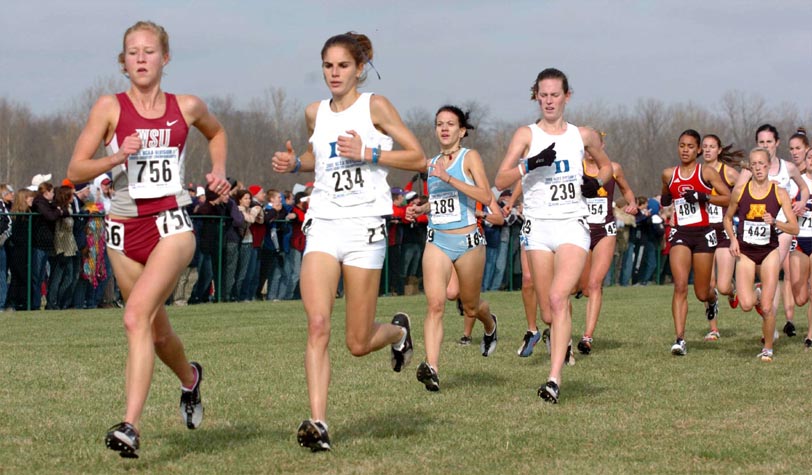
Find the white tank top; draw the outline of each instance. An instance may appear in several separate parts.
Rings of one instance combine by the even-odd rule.
[[[797,194],[798,190],[798,186],[791,178],[783,159],[778,158],[779,166],[778,172],[775,175],[768,173],[768,178],[772,181],[776,182],[778,186],[785,189],[789,195],[790,199],[793,199]]]
[[[309,141],[312,145],[315,158],[315,181],[307,215],[324,219],[336,219],[353,217],[383,216],[392,214],[392,203],[390,190],[387,180],[388,171],[386,167],[372,164],[368,161],[362,162],[339,156],[337,152],[337,141],[339,136],[347,136],[346,131],[353,130],[358,133],[367,149],[381,147],[382,151],[392,151],[393,140],[376,129],[371,119],[370,104],[371,93],[364,93],[347,109],[340,112],[333,112],[330,107],[330,100],[322,100],[317,112],[314,131]]]
[[[583,168],[584,144],[577,126],[567,123],[566,131],[560,135],[551,135],[543,131],[536,123],[528,126],[533,134],[527,157],[534,156],[555,142],[556,160],[551,166],[537,168],[527,173],[522,179],[524,198],[524,213],[532,218],[541,219],[567,219],[588,216],[587,204],[581,194],[581,188],[583,177]]]

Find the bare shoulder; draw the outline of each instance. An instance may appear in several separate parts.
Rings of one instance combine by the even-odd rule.
[[[195,95],[179,94],[176,97],[179,107],[182,113],[194,121],[204,115],[208,110],[204,101]]]
[[[585,145],[594,145],[595,143],[599,143],[597,132],[593,129],[589,127],[582,126],[578,126],[578,130]],[[598,142],[595,141],[598,140]]]
[[[91,110],[91,115],[99,115],[107,117],[114,117],[118,115],[120,110],[120,105],[115,95],[102,95],[95,102]]]
[[[315,124],[317,113],[320,105],[320,101],[310,103],[305,110],[305,117],[308,124]]]

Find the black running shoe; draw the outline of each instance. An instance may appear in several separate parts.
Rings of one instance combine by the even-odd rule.
[[[408,365],[412,357],[413,351],[413,347],[411,335],[409,316],[406,313],[400,312],[394,315],[391,323],[395,325],[400,326],[406,329],[406,337],[404,343],[398,348],[396,348],[396,344],[391,345],[391,361],[392,367],[395,372],[400,372],[404,366]]]
[[[464,346],[470,345],[472,342],[472,338],[469,336],[464,335],[458,340],[458,344]]]
[[[297,431],[297,440],[300,446],[308,448],[313,452],[324,451],[331,451],[331,446],[326,424],[320,421],[315,421],[308,419],[301,423]]]
[[[560,392],[559,387],[554,381],[548,381],[538,389],[538,396],[542,399],[546,401],[554,404],[558,404],[559,396]]]
[[[589,355],[591,352],[591,344],[594,340],[590,337],[582,337],[577,346],[580,353],[584,355]]]
[[[138,458],[139,443],[140,437],[138,431],[130,423],[122,422],[109,429],[106,435],[105,440],[106,447],[114,451],[118,452],[121,457],[126,458]]]
[[[805,350],[809,350],[812,349],[812,339],[806,338],[804,341],[804,346]]]
[[[713,303],[709,303],[706,309],[706,318],[710,321],[716,319],[718,315],[718,292],[715,288],[714,291],[717,298]]]
[[[796,328],[793,322],[791,321],[787,321],[783,328],[783,331],[787,336],[792,337],[796,335]]]
[[[551,352],[551,338],[550,327],[546,328],[542,331],[542,340],[544,343],[548,354],[552,353]]]
[[[581,299],[583,296],[584,295],[582,290],[578,290],[574,296],[575,299]]]
[[[458,298],[456,301],[456,304],[458,312],[460,316],[464,316],[464,312],[463,305],[461,299]]]
[[[493,353],[497,346],[497,342],[498,338],[497,333],[497,318],[495,315],[491,314],[494,323],[494,327],[493,331],[491,335],[484,334],[481,342],[480,348],[482,356],[486,357]]]
[[[416,375],[418,380],[425,385],[425,387],[428,391],[435,392],[440,391],[439,382],[439,378],[435,369],[431,365],[426,362],[421,362],[417,369]]]
[[[191,391],[182,390],[180,402],[180,411],[181,417],[185,425],[190,429],[197,429],[202,423],[204,410],[200,392],[200,385],[203,379],[203,370],[201,365],[196,362],[191,362],[191,365],[196,368],[198,376],[197,382]]]

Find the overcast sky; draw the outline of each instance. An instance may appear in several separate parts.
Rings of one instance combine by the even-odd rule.
[[[230,95],[241,107],[270,87],[281,88],[302,104],[323,98],[327,93],[320,73],[320,48],[329,36],[352,29],[369,35],[375,49],[373,61],[383,79],[371,75],[363,89],[386,95],[402,113],[415,108],[435,111],[442,103],[475,100],[489,107],[492,119],[512,121],[530,117],[539,109],[529,100],[529,87],[540,69],[555,66],[567,73],[575,93],[572,104],[600,101],[610,105],[632,105],[640,98],[657,98],[669,103],[691,101],[713,108],[725,92],[735,90],[761,95],[772,105],[794,102],[805,117],[812,108],[812,0],[550,1],[413,1],[203,0],[153,1],[81,0],[4,0],[0,23],[0,96],[28,105],[38,115],[63,110],[98,79],[118,74],[116,59],[125,29],[139,19],[149,19],[167,27],[173,56],[163,86],[166,91],[195,94],[205,98]]]

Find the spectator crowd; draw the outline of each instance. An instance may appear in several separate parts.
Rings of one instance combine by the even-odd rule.
[[[0,276],[0,308],[18,310],[46,308],[45,310],[103,308],[123,305],[106,254],[104,217],[114,191],[109,175],[102,175],[90,183],[75,184],[66,179],[55,187],[51,174],[37,174],[26,187],[17,190],[9,184],[0,184]],[[187,210],[192,219],[197,245],[194,259],[179,280],[169,304],[179,305],[256,300],[283,300],[299,299],[299,271],[306,238],[303,228],[312,182],[281,191],[231,179],[232,193],[227,197],[217,197],[200,186],[188,185],[188,192],[193,199]],[[665,236],[672,219],[671,207],[661,209],[658,198],[637,197],[638,215],[626,215],[622,199],[614,203],[618,229],[618,240],[612,265],[604,285],[642,285],[667,282],[669,275]],[[411,295],[422,291],[422,255],[429,223],[424,214],[411,222],[406,219],[406,207],[426,203],[426,175],[416,174],[405,186],[392,188],[393,208],[388,227],[388,251],[380,288],[380,295]],[[482,291],[511,290],[521,287],[519,236],[523,222],[522,207],[507,189],[496,197],[506,219],[501,227],[481,220],[487,246]]]

